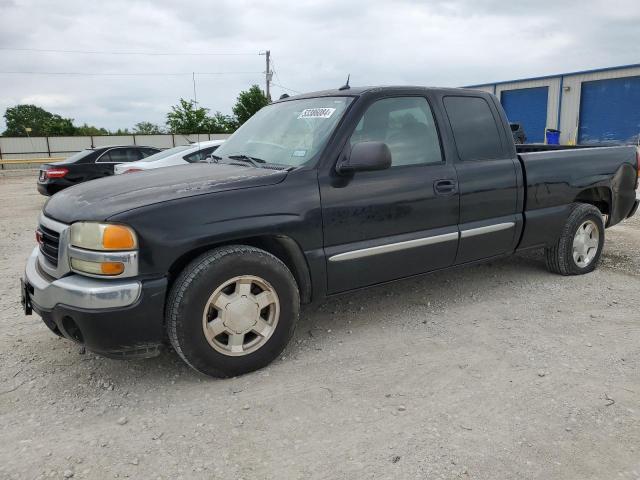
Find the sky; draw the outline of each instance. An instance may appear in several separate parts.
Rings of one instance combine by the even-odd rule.
[[[419,1],[404,0],[242,1],[211,0],[155,1],[113,0],[102,2],[79,0],[0,0],[0,116],[10,106],[27,102],[82,123],[110,129],[131,128],[142,120],[164,125],[166,114],[181,98],[194,99],[192,72],[196,72],[196,96],[200,106],[229,115],[239,92],[257,84],[264,88],[265,57],[259,53],[271,50],[274,74],[272,96],[340,87],[350,73],[352,85],[395,85],[460,86],[640,62],[640,7],[636,0],[526,1],[481,0]],[[0,132],[5,128],[4,119],[0,119]],[[108,53],[74,53],[69,51]]]

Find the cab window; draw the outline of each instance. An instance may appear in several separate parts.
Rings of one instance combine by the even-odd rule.
[[[350,139],[351,144],[368,141],[380,141],[387,144],[392,154],[392,167],[411,165],[441,163],[442,156],[438,134],[433,114],[426,99],[421,97],[396,97],[379,100],[372,104],[364,113]]]
[[[487,101],[483,98],[470,96],[446,96],[444,100],[444,104],[454,136],[456,147],[461,161],[479,161],[503,158],[502,146],[496,120]]]

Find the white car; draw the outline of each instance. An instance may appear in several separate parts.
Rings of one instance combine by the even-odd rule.
[[[132,162],[115,165],[114,174],[130,173],[158,168],[198,162],[203,160],[219,147],[225,140],[212,140],[192,144],[174,147],[149,156],[141,160]]]

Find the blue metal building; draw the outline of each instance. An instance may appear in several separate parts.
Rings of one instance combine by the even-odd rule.
[[[544,132],[546,128],[561,130],[560,142],[566,144],[640,143],[640,64],[629,65],[515,80],[476,85],[465,87],[484,90],[494,94],[500,99],[510,121],[523,124],[529,143],[544,142]]]

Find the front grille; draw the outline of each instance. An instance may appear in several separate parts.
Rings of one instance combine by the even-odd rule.
[[[59,233],[40,225],[39,229],[42,236],[42,241],[40,244],[40,250],[49,263],[56,268],[58,264],[59,243],[60,237]]]

